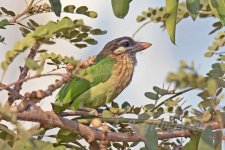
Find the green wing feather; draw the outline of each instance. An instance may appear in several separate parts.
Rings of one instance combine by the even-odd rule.
[[[65,109],[71,106],[68,105],[71,105],[72,109],[76,109],[80,106],[84,104],[87,104],[92,105],[90,104],[94,102],[89,102],[93,99],[91,94],[87,94],[90,89],[91,89],[97,85],[104,82],[109,79],[112,74],[113,63],[114,65],[115,61],[116,60],[110,57],[104,57],[106,58],[99,59],[96,63],[96,64],[87,68],[79,70],[79,72],[77,72],[78,77],[76,77],[62,87],[57,96],[56,103],[52,106],[64,106],[63,108]],[[82,97],[83,93],[86,100],[82,101],[76,100],[78,97]],[[93,106],[89,106],[87,107],[91,107]]]

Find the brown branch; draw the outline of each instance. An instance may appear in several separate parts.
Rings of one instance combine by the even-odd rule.
[[[26,99],[30,101],[23,101],[18,105],[17,110],[17,111],[21,112],[27,109],[31,106],[35,104],[46,97],[51,96],[54,91],[61,87],[62,87],[62,85],[68,82],[69,82],[72,77],[71,73],[70,72],[66,74],[42,74],[45,75],[58,75],[63,76],[62,79],[58,80],[56,80],[55,84],[53,84],[49,85],[47,89],[45,90],[40,90],[31,92],[31,95],[30,93],[26,93],[25,96]]]
[[[93,141],[89,143],[91,148],[91,150],[99,150],[100,148],[99,147],[99,143],[98,145],[97,141]]]
[[[45,112],[41,111],[36,111],[34,112],[26,112],[18,113],[17,115],[17,119],[20,120],[38,122],[43,126],[46,128],[52,128],[57,127],[68,130],[72,132],[74,132],[80,135],[85,138],[88,143],[92,142],[96,140],[101,140],[103,132],[103,131],[80,124],[78,122],[74,121],[58,116],[53,112],[49,112],[49,111]],[[108,132],[106,136],[107,140],[111,141],[130,142],[140,141],[143,139],[141,139],[136,135],[132,133],[111,132]],[[159,140],[175,138],[180,137],[190,137],[191,133],[187,130],[171,130],[167,131],[160,131],[157,133],[158,137]],[[205,123],[201,125],[193,126],[195,128],[204,128],[208,126],[210,126],[214,129],[220,129],[220,127],[221,123],[213,121],[215,122]],[[223,124],[225,125],[225,121]]]
[[[17,81],[4,86],[2,86],[0,87],[0,91],[3,90],[5,90],[6,88],[10,88],[9,87],[14,85],[18,83],[22,83],[27,81],[33,79],[41,77],[50,76],[64,76],[64,74],[58,73],[53,73],[49,74],[40,74],[30,77],[25,78]]]
[[[98,115],[94,112],[81,111],[77,110],[78,111],[70,112],[63,112],[58,115],[62,117],[67,116],[90,116],[91,115],[96,116]]]
[[[23,80],[27,75],[29,69],[25,64],[24,67],[20,67],[20,75],[18,79],[18,81]],[[35,57],[37,49],[40,47],[40,43],[38,42],[37,41],[33,47],[32,47],[30,52],[28,56],[28,58],[34,59],[33,58]],[[13,90],[17,91],[19,93],[22,88],[22,86],[23,82],[17,82],[14,87]],[[12,105],[13,102],[17,99],[19,98],[13,95],[9,95],[8,102],[7,102],[9,106]],[[14,18],[15,19],[14,21],[16,21],[16,19],[17,19],[21,16],[17,15],[19,16]],[[21,15],[23,15],[22,13]]]

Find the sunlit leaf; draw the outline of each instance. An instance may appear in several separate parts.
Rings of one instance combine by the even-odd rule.
[[[165,25],[166,23],[166,28],[170,37],[171,41],[175,44],[175,36],[176,26],[177,12],[178,4],[178,0],[166,0],[166,8],[167,16],[166,21]]]
[[[111,0],[112,6],[113,11],[115,16],[122,19],[123,18],[126,16],[129,10],[129,3],[132,1],[130,0]]]
[[[35,61],[30,58],[27,58],[25,61],[26,66],[31,69],[34,70],[38,69],[39,67],[39,66]]]
[[[88,10],[87,6],[81,6],[77,8],[76,11],[77,14],[83,14],[88,11]]]
[[[74,11],[76,7],[73,5],[68,5],[66,6],[65,6],[63,10],[66,12],[70,13],[74,13]]]

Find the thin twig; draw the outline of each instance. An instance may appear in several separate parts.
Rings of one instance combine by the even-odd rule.
[[[133,39],[134,37],[143,27],[151,22],[151,20],[148,21],[143,24],[136,30],[132,36]]]
[[[0,87],[0,92],[1,90],[5,90],[5,89],[18,83],[22,83],[27,81],[33,79],[46,76],[64,76],[64,74],[56,73],[47,74],[49,73],[45,74],[40,74],[30,77],[25,78],[17,81],[4,86]]]
[[[197,88],[190,88],[188,89],[187,89],[177,93],[163,101],[159,104],[156,106],[151,110],[152,112],[164,104],[165,102],[170,100],[174,98],[187,92],[193,90]]]

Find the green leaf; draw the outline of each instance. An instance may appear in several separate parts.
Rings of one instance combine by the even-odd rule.
[[[146,92],[145,95],[147,98],[154,100],[158,100],[159,98],[158,94],[156,94],[152,92]]]
[[[70,131],[64,129],[60,129],[57,134],[57,138],[56,139],[58,143],[67,142],[65,143],[74,142],[75,141],[78,135]]]
[[[148,119],[152,116],[150,115],[152,114],[145,112],[143,113],[139,115],[138,114],[138,119]]]
[[[76,7],[73,5],[68,5],[66,6],[65,6],[63,10],[66,12],[70,13],[74,13],[74,11]]]
[[[26,66],[31,69],[34,70],[38,69],[39,67],[39,66],[33,59],[29,58],[28,57],[25,61]]]
[[[208,127],[202,132],[198,146],[198,150],[213,150],[213,138],[212,127]]]
[[[193,20],[195,20],[198,14],[198,13],[200,6],[200,1],[198,0],[186,0],[186,2],[187,8]]]
[[[129,8],[129,3],[132,1],[130,0],[111,0],[112,8],[115,16],[122,19],[127,15]]]
[[[6,15],[15,16],[15,13],[12,11],[10,11],[3,7],[1,7],[2,13],[3,11]]]
[[[9,21],[6,19],[4,19],[0,21],[0,27],[1,29],[5,29],[5,26],[10,25]]]
[[[102,35],[107,33],[107,31],[99,29],[94,29],[90,31],[90,34],[95,35]]]
[[[94,11],[88,11],[83,14],[91,18],[97,18],[97,13]]]
[[[61,13],[61,10],[62,6],[60,0],[49,0],[49,3],[50,1],[52,11],[54,12],[56,16],[60,17]]]
[[[156,93],[163,96],[164,95],[169,94],[169,91],[164,89],[162,89],[156,86],[154,86],[153,89]]]
[[[218,87],[217,83],[215,79],[209,79],[207,83],[207,91],[211,97],[212,96],[215,94]]]
[[[126,100],[121,106],[122,108],[126,108],[131,107],[131,106]]]
[[[209,120],[211,117],[212,116],[209,110],[206,110],[203,115],[202,117],[202,121],[205,122],[209,121]]]
[[[148,150],[157,150],[158,142],[157,133],[155,127],[156,126],[153,126],[143,123],[139,124],[130,124],[130,125],[132,129],[138,137],[140,137],[145,143],[145,148]]]
[[[193,134],[192,136],[191,134],[190,141],[185,145],[183,150],[197,150],[200,137],[200,134]]]
[[[88,38],[83,41],[91,45],[96,45],[97,43],[97,41],[96,40],[91,38]]]
[[[87,37],[89,35],[86,33],[79,33],[81,34],[77,35],[77,38],[82,39]]]
[[[40,25],[38,23],[31,19],[29,19],[29,21],[33,26],[38,27]]]
[[[206,57],[212,57],[214,53],[215,52],[207,52],[203,55]]]
[[[208,0],[211,10],[218,19],[220,19],[221,22],[224,26],[225,24],[225,1],[223,0]]]
[[[222,130],[218,130],[214,132],[215,137],[214,140],[214,150],[221,150],[222,148],[222,139],[223,135]]]
[[[166,28],[170,37],[171,41],[175,44],[175,34],[176,26],[177,12],[178,4],[178,0],[166,0],[166,8],[167,16],[166,21],[165,25],[166,23]]]
[[[81,6],[77,8],[76,11],[77,14],[83,14],[88,11],[88,10],[87,6]]]

